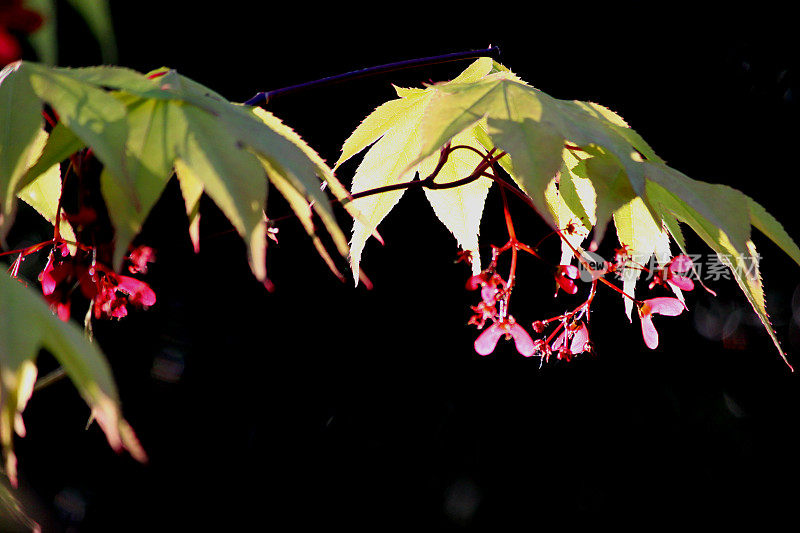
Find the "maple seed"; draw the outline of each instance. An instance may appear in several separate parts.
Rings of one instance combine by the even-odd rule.
[[[575,355],[588,351],[590,346],[589,341],[589,332],[586,324],[582,321],[577,321],[567,325],[559,336],[553,343],[551,350],[558,353],[558,359],[564,359],[568,361]]]
[[[557,295],[559,288],[570,294],[574,294],[579,290],[573,280],[577,279],[579,275],[579,271],[577,267],[573,265],[559,265],[556,270],[555,277],[557,283],[556,294]]]
[[[679,273],[688,271],[692,268],[693,262],[687,255],[683,254],[674,258],[663,268],[655,272],[653,281],[649,285],[650,290],[656,285],[669,285],[675,288],[690,291],[694,288],[693,280]]]
[[[497,274],[490,274],[487,272],[481,272],[481,273],[471,276],[466,283],[467,290],[476,290],[480,287],[482,300],[488,305],[494,305],[500,298],[502,288],[505,284],[504,280]]]
[[[484,275],[483,273],[477,274],[470,277],[467,282],[465,286],[467,290],[473,291],[479,289],[485,281]]]
[[[639,304],[638,311],[640,318],[643,336],[645,343],[650,349],[654,349],[658,346],[659,340],[658,332],[653,324],[652,319],[652,314],[660,314],[666,316],[676,316],[682,313],[686,308],[684,304],[676,298],[666,297],[658,297],[643,301]]]
[[[481,355],[485,356],[491,354],[494,350],[500,338],[504,336],[507,340],[513,338],[517,350],[522,356],[529,357],[534,355],[536,346],[532,339],[522,326],[517,323],[512,317],[507,317],[506,319],[496,322],[482,333],[476,340],[474,344],[475,351]]]
[[[155,261],[155,252],[152,247],[141,245],[132,250],[129,256],[129,261],[130,263],[128,267],[129,272],[134,273],[147,273],[147,264]]]

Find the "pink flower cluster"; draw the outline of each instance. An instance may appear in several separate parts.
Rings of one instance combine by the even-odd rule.
[[[471,307],[473,314],[468,323],[483,330],[474,342],[475,352],[484,356],[493,353],[500,339],[513,340],[517,351],[525,357],[538,356],[549,362],[551,356],[568,361],[578,354],[593,352],[589,327],[590,308],[597,284],[597,278],[592,279],[591,291],[587,299],[573,310],[545,320],[534,321],[531,326],[535,334],[543,334],[550,324],[555,324],[555,328],[547,335],[535,340],[521,324],[508,313],[508,300],[511,290],[510,283],[494,272],[494,260],[492,266],[467,280],[466,289],[474,291],[480,290],[481,300],[477,305]],[[659,336],[653,322],[653,315],[677,316],[687,309],[682,299],[663,296],[636,301],[644,342],[648,348],[655,349],[659,342]],[[653,279],[649,287],[663,286],[670,288],[677,293],[681,290],[692,290],[695,284],[684,274],[692,269],[692,261],[687,255],[679,255],[653,274]],[[556,296],[560,289],[571,296],[577,294],[579,274],[577,267],[570,265],[560,265],[555,268]],[[629,257],[625,249],[619,249],[615,257],[615,262],[607,269],[610,273],[623,267]]]
[[[95,318],[121,318],[128,315],[128,304],[139,307],[146,308],[154,304],[156,300],[155,292],[144,282],[132,277],[119,274],[96,262],[86,264],[70,255],[65,244],[55,247],[39,277],[44,297],[56,314],[64,321],[70,320],[72,293],[77,288],[86,299],[92,302],[92,313]],[[154,260],[154,253],[151,248],[143,246],[136,249],[131,253],[129,271],[133,273],[146,271],[147,263]]]

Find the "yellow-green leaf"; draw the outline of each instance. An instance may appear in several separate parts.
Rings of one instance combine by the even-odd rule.
[[[425,194],[437,217],[453,234],[462,249],[471,253],[473,272],[477,274],[481,270],[478,243],[480,224],[487,195],[492,183],[490,179],[484,177],[470,183],[446,189],[424,189]],[[447,161],[439,171],[434,181],[438,184],[450,183],[469,176],[483,159],[477,152],[466,148],[459,148],[450,152]],[[456,136],[453,140],[452,146],[469,146],[477,150],[483,148],[471,131]],[[431,175],[438,163],[438,156],[433,156],[419,164],[418,172],[421,178]]]
[[[49,351],[60,364],[90,408],[93,419],[98,422],[112,448],[118,451],[126,449],[138,460],[145,461],[146,456],[129,425],[122,417],[118,395],[111,371],[105,358],[97,346],[87,340],[76,324],[59,320],[50,310],[38,293],[6,275],[0,275],[0,311],[4,319],[0,322],[0,442],[3,448],[5,474],[15,483],[16,477],[16,458],[13,451],[13,435],[25,436],[25,428],[21,414],[32,392],[37,373],[35,361],[40,349]]]
[[[788,234],[780,223],[759,204],[752,199],[748,197],[747,200],[749,207],[751,223],[765,235],[775,243],[797,263],[800,264],[800,248]]]
[[[409,182],[413,179],[416,173],[416,167],[409,169],[409,165],[419,151],[419,140],[416,135],[417,128],[421,118],[425,99],[420,99],[410,106],[396,122],[367,152],[358,167],[353,178],[351,190],[354,194],[379,187]],[[356,207],[363,216],[354,221],[352,237],[350,243],[350,262],[356,283],[359,278],[361,255],[366,242],[380,223],[402,197],[404,190],[400,190],[371,195],[354,201]]]
[[[782,358],[789,364],[771,323],[766,305],[759,268],[759,258],[754,245],[750,238],[750,218],[740,216],[749,210],[747,197],[738,191],[729,187],[693,181],[673,171],[666,171],[663,167],[655,166],[648,171],[647,193],[650,200],[673,213],[679,220],[685,223],[715,251],[720,262],[729,267],[738,285],[750,303],[772,340]]]
[[[201,189],[219,206],[246,242],[252,270],[259,279],[265,279],[264,250],[267,173],[262,161],[267,162],[271,172],[310,202],[323,221],[340,254],[348,255],[347,239],[337,224],[327,195],[322,185],[344,205],[349,194],[317,154],[294,132],[269,113],[229,102],[216,92],[169,69],[158,69],[148,76],[121,67],[53,68],[33,63],[22,63],[18,69],[4,70],[4,79],[0,79],[0,91],[12,92],[21,86],[31,103],[13,112],[38,126],[41,122],[41,103],[49,103],[58,113],[60,122],[54,129],[40,159],[22,179],[27,184],[59,160],[84,147],[89,147],[103,164],[102,190],[116,233],[114,267],[119,267],[131,241],[138,233],[177,165],[195,178],[194,186],[186,187],[188,178],[181,180],[186,202],[193,211]],[[0,116],[11,115],[13,104],[0,100]],[[22,152],[21,148],[14,154],[8,152],[8,164],[17,164]],[[353,205],[345,206],[352,215],[358,213]],[[14,175],[11,189],[21,180]],[[192,213],[193,224],[199,219]]]
[[[620,244],[628,247],[632,263],[628,265],[621,273],[623,284],[623,291],[631,297],[635,297],[635,286],[644,268],[649,268],[651,258],[656,254],[656,265],[661,266],[669,260],[669,240],[660,223],[653,219],[651,214],[640,197],[636,197],[616,210],[613,215],[618,238]],[[628,296],[623,296],[626,315],[632,320],[633,301]]]
[[[29,166],[28,162],[42,126],[41,103],[36,95],[28,77],[21,73],[22,63],[17,62],[7,66],[0,71],[0,238],[4,237],[13,220],[16,196],[21,178]]]
[[[18,197],[32,207],[49,222],[55,225],[62,187],[60,163],[55,163],[47,170],[38,176],[35,180],[24,187],[17,193]],[[75,243],[75,236],[72,226],[62,218],[59,222],[59,233],[67,242]],[[29,159],[29,165],[38,157],[48,136],[42,129]],[[73,248],[73,244],[68,245]]]

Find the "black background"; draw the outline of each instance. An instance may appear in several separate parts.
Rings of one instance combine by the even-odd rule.
[[[467,268],[454,262],[457,247],[418,191],[409,192],[381,226],[386,245],[369,242],[363,263],[375,289],[341,283],[327,270],[296,222],[280,225],[280,245],[269,247],[268,270],[276,289],[270,294],[249,275],[242,244],[209,202],[203,206],[201,254],[192,255],[178,188],[172,183],[140,238],[157,249],[158,260],[146,278],[159,294],[154,308],[96,329],[114,369],[126,414],[151,457],[147,466],[111,452],[96,426],[85,431],[86,407],[67,381],[36,392],[25,413],[29,436],[19,441],[22,499],[47,531],[193,530],[296,530],[306,526],[480,530],[528,529],[552,523],[650,526],[667,521],[776,519],[796,512],[798,386],[732,279],[710,282],[718,297],[699,291],[687,295],[691,313],[657,320],[662,344],[653,352],[644,347],[637,322],[627,322],[619,296],[606,290],[597,297],[591,327],[596,353],[567,363],[523,359],[506,342],[485,359],[472,351],[475,330],[465,325],[476,296],[464,290]],[[764,24],[751,13],[727,19],[637,11],[600,14],[569,5],[551,13],[535,6],[477,5],[272,5],[246,2],[208,3],[113,2],[120,64],[144,71],[167,65],[238,102],[258,92],[392,61],[500,45],[503,63],[530,83],[555,97],[596,101],[620,113],[674,167],[697,179],[730,184],[759,200],[797,238],[800,228],[796,220],[797,66],[790,33],[773,19]],[[345,138],[375,106],[395,96],[390,84],[410,86],[453,78],[468,62],[403,71],[276,99],[268,106],[332,164]],[[791,358],[800,343],[794,315],[798,268],[776,247],[756,233],[773,322]],[[523,261],[512,313],[527,323],[578,299],[552,298],[552,277],[536,263]],[[99,52],[79,19],[61,5],[61,65],[99,64]],[[488,200],[481,232],[483,246],[505,242],[500,196],[494,190]],[[521,239],[535,243],[547,230],[522,204],[511,204]],[[290,212],[275,193],[269,199],[270,217]],[[689,237],[691,252],[708,254],[702,241]],[[354,161],[338,173],[348,185]]]

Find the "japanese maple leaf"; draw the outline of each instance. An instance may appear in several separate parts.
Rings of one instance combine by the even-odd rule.
[[[664,229],[680,248],[681,253],[686,253],[679,223],[686,224],[710,246],[728,267],[784,359],[785,355],[770,322],[758,267],[758,255],[751,237],[751,226],[755,226],[800,265],[800,249],[783,228],[763,207],[740,191],[723,184],[715,184],[694,180],[667,165],[646,142],[615,113],[595,103],[557,99],[530,85],[504,68],[497,68],[474,82],[441,84],[426,106],[419,128],[421,147],[412,166],[431,156],[458,135],[479,126],[485,127],[484,147],[506,152],[500,163],[527,196],[540,215],[556,229],[561,229],[547,193],[553,182],[568,174],[589,180],[594,193],[594,202],[584,193],[578,193],[580,201],[559,195],[582,224],[593,223],[590,251],[600,243],[612,217],[622,233],[620,240],[645,255],[655,254],[661,264],[670,259]],[[567,153],[580,156],[577,164],[569,160]]]
[[[334,170],[355,155],[369,147],[353,176],[351,192],[358,193],[385,186],[410,182],[418,176],[423,178],[431,174],[438,163],[437,153],[416,162],[421,146],[419,131],[428,104],[442,85],[467,83],[480,79],[494,70],[495,64],[487,57],[476,61],[454,80],[445,84],[436,84],[423,89],[395,88],[399,98],[384,103],[367,116],[345,142],[339,159],[334,166]],[[468,184],[447,189],[425,190],[426,197],[440,220],[453,234],[461,249],[472,252],[474,273],[480,271],[478,248],[478,232],[484,204],[492,181],[482,178]],[[362,217],[355,220],[350,246],[350,262],[357,283],[362,253],[367,240],[404,194],[405,188],[359,198],[354,202]],[[452,139],[452,146],[461,145],[471,147],[453,150],[434,181],[444,184],[469,176],[483,159],[479,154],[486,151],[478,138],[480,132],[473,128],[461,132]]]

